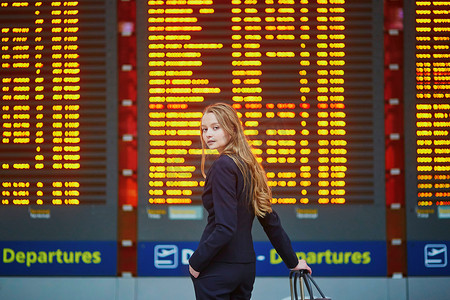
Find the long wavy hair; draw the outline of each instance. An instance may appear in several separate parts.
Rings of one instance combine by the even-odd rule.
[[[266,173],[254,154],[245,134],[236,110],[230,105],[223,103],[216,103],[205,108],[203,115],[210,113],[214,114],[219,124],[230,136],[230,140],[221,154],[229,156],[236,164],[243,175],[244,181],[244,190],[249,187],[249,192],[252,206],[256,215],[262,217],[267,213],[272,213],[271,205],[272,195],[270,187],[268,186]],[[207,146],[201,133],[202,154],[201,163],[202,174],[206,179],[205,170],[205,165],[206,155],[205,150]]]

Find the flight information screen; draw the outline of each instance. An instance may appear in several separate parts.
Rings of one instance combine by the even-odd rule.
[[[450,18],[448,14],[450,10],[450,1],[405,1],[404,7],[405,25],[405,124],[405,182],[408,265],[408,276],[450,276],[450,268],[447,262],[448,252],[450,245],[450,232],[444,229],[450,226],[450,124],[449,120],[450,108]]]
[[[405,82],[407,86],[405,97],[405,135],[407,143],[406,152],[406,187],[407,203],[410,207],[408,223],[413,229],[409,230],[411,237],[422,239],[444,238],[450,239],[448,231],[437,230],[450,220],[450,124],[449,120],[450,110],[450,29],[448,12],[450,8],[450,1],[417,1],[406,6],[410,13],[406,19],[405,25],[408,35],[405,45]]]
[[[0,159],[0,217],[2,224],[0,231],[0,240],[38,240],[43,238],[55,240],[78,239],[116,240],[117,178],[117,94],[116,88],[117,60],[115,52],[115,7],[103,1],[0,1],[0,30],[1,34],[0,63],[1,74],[0,107],[1,122]]]
[[[209,104],[222,101],[233,105],[239,113],[247,135],[267,172],[269,183],[273,190],[273,203],[284,205],[300,204],[305,206],[318,204],[325,205],[373,204],[377,147],[384,147],[376,139],[375,119],[382,116],[382,111],[377,111],[374,101],[376,78],[374,66],[381,58],[375,51],[373,25],[374,13],[371,1],[230,1],[225,4],[209,1],[147,1],[141,27],[147,30],[139,40],[142,60],[139,64],[142,79],[140,121],[140,137],[145,148],[141,163],[149,167],[144,171],[140,198],[149,204],[198,204],[204,182],[199,169],[201,149],[199,129],[203,110]]]
[[[0,93],[1,109],[1,148],[0,159],[1,205],[37,205],[64,205],[105,204],[107,179],[107,139],[106,65],[105,14],[103,1],[80,2],[76,1],[0,1],[1,57],[1,89]]]

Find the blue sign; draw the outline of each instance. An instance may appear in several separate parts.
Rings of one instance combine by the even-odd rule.
[[[413,276],[425,276],[429,275],[434,276],[446,276],[450,275],[450,267],[448,263],[448,256],[450,245],[450,241],[409,241],[407,245],[408,257],[408,275]]]
[[[189,276],[188,267],[190,257],[196,248],[197,248],[198,242],[138,242],[138,255],[137,260],[138,276]]]
[[[49,275],[54,276],[62,276],[66,275],[73,276],[87,275],[98,276],[115,276],[117,272],[117,242],[113,241],[102,242],[94,241],[0,241],[0,249],[2,257],[0,264],[0,276],[18,275],[23,276]]]
[[[350,242],[292,242],[298,257],[306,260],[313,270],[314,275],[321,276],[387,276],[387,264],[386,241],[352,241]],[[138,276],[188,276],[188,266],[190,257],[197,247],[198,242],[138,242]],[[286,276],[288,269],[269,242],[255,242],[254,244],[257,261],[256,266],[257,276]]]
[[[293,247],[300,259],[305,259],[308,264],[313,270],[314,275],[319,276],[386,276],[387,272],[387,255],[386,242],[376,241],[329,241],[325,242],[293,242]],[[257,255],[257,275],[262,276],[285,276],[287,268],[270,243],[259,242],[255,244],[255,251]]]

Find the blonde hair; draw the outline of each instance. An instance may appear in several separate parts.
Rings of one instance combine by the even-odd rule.
[[[222,153],[230,157],[235,162],[242,174],[244,179],[244,189],[250,185],[250,191],[251,203],[256,216],[264,217],[266,213],[272,213],[271,205],[272,195],[270,187],[268,186],[266,173],[254,154],[245,134],[240,120],[236,111],[232,106],[224,103],[216,103],[205,108],[203,115],[213,113],[221,127],[230,135],[230,141],[224,149]],[[201,133],[202,154],[201,163],[201,171],[203,176],[206,177],[205,172],[205,167],[206,154],[205,152],[206,144]]]

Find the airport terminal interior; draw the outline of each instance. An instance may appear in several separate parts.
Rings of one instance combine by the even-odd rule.
[[[209,217],[202,201],[206,173],[220,153],[201,142],[203,109],[219,101],[234,107],[253,152],[265,172],[271,192],[271,207],[277,214],[298,258],[305,260],[324,295],[333,300],[438,300],[450,298],[450,84],[450,1],[386,0],[133,0],[28,1],[0,0],[1,55],[0,248],[0,300],[93,300],[196,299],[188,267]],[[288,268],[255,218],[252,233],[256,264],[256,277],[251,300],[293,300]]]

